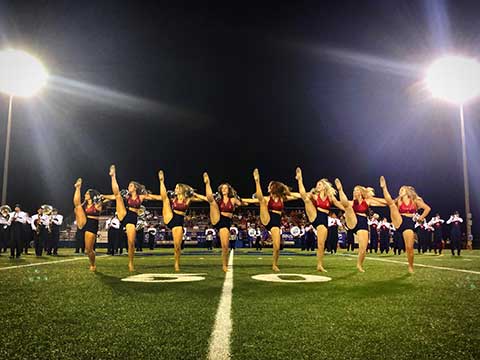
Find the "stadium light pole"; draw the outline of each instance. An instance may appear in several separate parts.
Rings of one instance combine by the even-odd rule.
[[[472,215],[470,211],[470,203],[467,158],[465,139],[464,108],[465,104],[480,95],[480,64],[476,59],[453,55],[449,55],[441,58],[432,63],[427,71],[425,81],[433,97],[442,99],[459,106],[460,112],[460,118],[462,149],[462,154],[464,185],[465,206],[467,239],[469,245],[473,239],[471,231],[472,223]]]
[[[5,151],[1,205],[6,204],[7,194],[8,172],[10,145],[13,100],[14,97],[30,97],[36,94],[47,82],[48,74],[45,68],[40,61],[31,55],[23,51],[12,49],[0,50],[0,92],[9,96],[9,100]]]

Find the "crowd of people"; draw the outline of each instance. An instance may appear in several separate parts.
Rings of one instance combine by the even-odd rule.
[[[37,209],[37,213],[32,215],[22,210],[20,204],[16,204],[13,210],[7,205],[0,206],[0,252],[6,253],[8,248],[10,248],[10,258],[20,258],[22,254],[29,254],[29,250],[32,246],[36,256],[42,256],[44,250],[47,255],[58,256],[58,251],[60,236],[60,229],[63,223],[63,216],[57,212],[58,210],[49,205],[43,205]]]

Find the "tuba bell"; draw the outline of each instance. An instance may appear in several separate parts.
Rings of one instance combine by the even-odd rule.
[[[9,216],[9,215],[12,211],[10,207],[8,205],[4,205],[0,207],[0,215],[6,219],[8,220]]]
[[[41,206],[42,211],[43,209],[43,214],[49,216],[53,211],[53,207],[50,205],[45,204]]]

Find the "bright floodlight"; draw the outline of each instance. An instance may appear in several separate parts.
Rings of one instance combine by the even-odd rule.
[[[0,52],[0,91],[11,96],[28,97],[33,95],[45,85],[48,77],[47,71],[40,61],[26,52],[12,49],[7,49]]]
[[[458,104],[463,104],[476,96],[480,95],[480,63],[474,59],[457,56],[447,56],[437,60],[428,68],[425,80],[428,88],[434,97],[440,98]]]

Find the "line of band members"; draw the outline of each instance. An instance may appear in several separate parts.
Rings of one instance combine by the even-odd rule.
[[[42,208],[38,209],[37,214],[31,216],[26,212],[22,211],[20,206],[16,205],[13,212],[7,213],[3,212],[0,216],[0,251],[5,253],[10,247],[10,258],[20,258],[22,253],[27,254],[32,242],[34,247],[36,256],[42,256],[44,251],[49,255],[57,255],[60,236],[60,228],[63,223],[63,216],[55,209],[49,214],[43,214]]]
[[[442,253],[444,237],[442,228],[444,223],[450,225],[450,238],[452,255],[455,249],[460,256],[461,248],[461,228],[463,220],[456,211],[446,222],[438,214],[429,221],[424,220],[423,224],[416,221],[415,226],[418,241],[417,246],[419,254],[432,250],[436,253]],[[402,236],[386,218],[379,220],[378,213],[368,218],[370,236],[369,251],[378,251],[388,253],[390,248],[393,248],[395,254],[405,250]],[[354,236],[353,231],[349,231],[337,216],[333,214],[328,217],[328,235],[326,245],[327,252],[335,253],[338,246],[338,229],[344,227],[347,231],[346,244],[347,250],[354,250]],[[106,228],[108,232],[108,247],[111,254],[118,252],[122,253],[122,249],[126,247],[127,242],[124,231],[120,231],[121,223],[116,216],[106,220]],[[142,251],[146,236],[150,250],[154,248],[157,231],[156,227],[148,225],[146,220],[140,218],[136,228],[137,232],[136,251]],[[310,225],[297,227],[292,226],[289,233],[295,238],[300,238],[302,248],[313,249],[316,243],[316,229]],[[261,249],[265,236],[260,227],[247,224],[247,234],[255,243],[256,248]],[[207,226],[204,232],[206,244],[209,249],[215,238],[217,232],[215,228]],[[239,229],[233,224],[230,230],[232,242],[238,238]],[[77,234],[77,243],[81,242],[82,236]],[[283,225],[280,232],[285,232]],[[185,239],[187,232],[185,228],[184,233]],[[77,252],[81,246],[77,245]],[[165,234],[162,238],[166,238]]]

